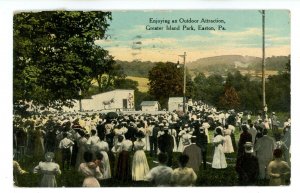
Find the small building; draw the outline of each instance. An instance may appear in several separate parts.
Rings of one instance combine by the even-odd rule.
[[[168,103],[168,110],[169,112],[173,112],[174,110],[177,111],[183,111],[183,97],[170,97]]]
[[[142,111],[158,111],[160,107],[160,105],[158,101],[144,101],[140,104]]]
[[[123,111],[133,111],[135,110],[134,103],[134,90],[128,89],[117,89],[115,90],[106,92],[93,95],[88,99],[82,99],[81,102],[82,110],[85,111],[100,111],[104,110]],[[63,109],[66,111],[79,111],[80,107],[80,101],[77,100],[74,105],[73,109],[67,108]]]

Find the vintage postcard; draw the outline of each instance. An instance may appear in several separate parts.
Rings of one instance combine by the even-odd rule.
[[[290,10],[244,10],[188,10],[68,11],[64,10],[40,11],[15,11],[13,17],[13,146],[14,186],[23,187],[172,187],[265,186],[290,185],[291,179],[290,145],[291,141],[291,99],[290,95],[291,43]]]

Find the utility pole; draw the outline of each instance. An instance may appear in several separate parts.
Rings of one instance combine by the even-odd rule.
[[[82,91],[79,87],[78,95],[79,93],[79,112],[82,112],[82,100],[81,102],[82,98]]]
[[[183,57],[184,71],[184,78],[183,93],[183,112],[186,113],[186,52],[184,52],[184,55],[180,55]]]
[[[261,15],[262,13],[262,85],[263,103],[263,107],[264,109],[266,105],[266,101],[265,84],[265,10],[262,10]]]
[[[183,57],[184,72],[184,76],[183,89],[183,112],[186,113],[186,55],[187,57],[186,53],[185,51],[183,55],[179,55],[177,56]],[[179,61],[178,59],[178,63],[179,65]]]

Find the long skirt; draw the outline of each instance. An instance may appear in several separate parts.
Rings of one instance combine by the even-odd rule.
[[[136,151],[133,157],[132,168],[132,180],[137,181],[143,181],[145,177],[148,173],[149,171],[149,167],[146,156],[143,150],[139,150],[137,151]]]
[[[103,179],[107,179],[111,178],[111,170],[109,158],[107,152],[103,151],[101,151],[101,152],[103,156],[103,167],[104,165]]]
[[[215,147],[213,159],[212,166],[212,168],[218,169],[227,168],[227,164],[226,160],[225,155],[223,152],[223,147],[224,146],[220,145],[216,147]]]
[[[225,139],[223,146],[223,152],[226,153],[233,153],[234,151],[233,144],[232,146],[232,141],[230,135],[225,135],[224,139]]]
[[[174,143],[174,145],[173,152],[177,152],[178,150],[175,136],[172,135]]]
[[[40,186],[41,187],[57,187],[56,179],[54,174],[44,174],[41,181]]]
[[[86,177],[83,182],[83,185],[81,186],[86,187],[100,187],[100,185],[98,181],[95,177],[89,176],[90,177]]]
[[[119,153],[118,161],[116,171],[116,179],[123,181],[127,181],[131,180],[131,175],[130,175],[131,170],[130,165],[130,155],[128,151],[123,151]]]

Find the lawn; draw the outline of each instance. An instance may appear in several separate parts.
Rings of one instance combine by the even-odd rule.
[[[148,91],[149,89],[148,82],[149,82],[148,78],[137,77],[131,76],[127,76],[126,79],[130,79],[134,81],[137,81],[138,83],[138,89],[140,92],[144,92],[144,93]]]

